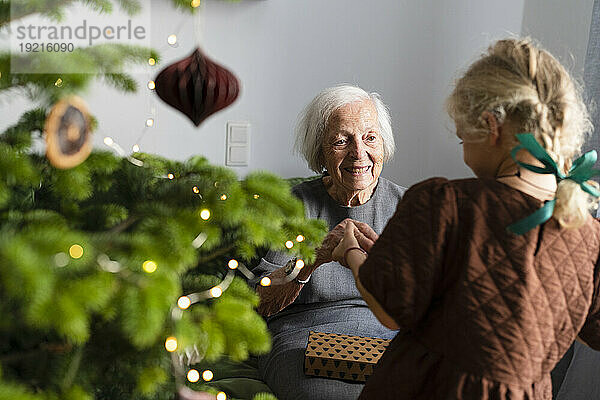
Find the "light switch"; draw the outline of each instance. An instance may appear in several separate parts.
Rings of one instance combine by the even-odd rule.
[[[250,126],[250,124],[246,122],[228,122],[227,125],[226,165],[231,166],[247,166],[249,159]]]
[[[248,140],[248,132],[249,126],[245,125],[234,125],[229,127],[229,142],[233,144],[247,144]]]
[[[236,166],[248,166],[248,150],[247,146],[231,146],[228,150],[228,156],[227,165]]]
[[[227,124],[228,136],[228,144],[248,144],[249,138],[250,123],[234,123],[230,122]]]

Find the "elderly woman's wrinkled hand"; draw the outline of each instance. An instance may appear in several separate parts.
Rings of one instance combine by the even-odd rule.
[[[347,224],[352,219],[345,219],[333,228],[328,234],[323,241],[321,246],[316,250],[316,260],[315,264],[319,265],[333,261],[332,253],[341,240],[344,234],[345,228]]]
[[[369,252],[376,241],[378,240],[379,236],[368,224],[361,222],[352,220],[353,224],[359,229],[354,229],[354,234],[361,248],[368,252]]]

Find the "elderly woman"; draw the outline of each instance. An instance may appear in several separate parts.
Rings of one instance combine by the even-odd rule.
[[[359,383],[305,376],[303,371],[304,357],[309,331],[325,332],[391,339],[396,334],[379,323],[362,298],[355,285],[351,272],[332,260],[331,253],[342,237],[346,220],[350,218],[370,241],[375,241],[393,214],[405,189],[380,177],[384,162],[390,159],[395,149],[389,113],[376,93],[368,93],[358,87],[340,86],[327,89],[318,94],[301,115],[296,134],[296,148],[304,157],[313,171],[324,174],[321,178],[299,184],[293,188],[293,193],[303,201],[307,217],[323,219],[337,235],[331,233],[317,252],[315,264],[305,266],[295,278],[285,284],[257,288],[261,301],[258,311],[266,317],[273,340],[272,352],[260,360],[259,367],[262,379],[269,385],[280,400],[295,399],[356,399],[364,385]],[[289,255],[270,251],[255,270],[259,277],[270,276],[273,281],[281,281],[290,271]]]

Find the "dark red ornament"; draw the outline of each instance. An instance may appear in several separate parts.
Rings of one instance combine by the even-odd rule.
[[[155,80],[155,90],[159,97],[168,104],[188,116],[197,127],[208,117],[233,103],[239,95],[239,81],[230,71],[208,58],[200,49],[196,49],[190,56],[168,66],[159,73]]]

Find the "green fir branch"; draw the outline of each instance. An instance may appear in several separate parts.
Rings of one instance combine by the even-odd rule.
[[[61,385],[63,391],[67,389],[72,387],[75,378],[78,370],[79,370],[83,356],[83,346],[78,346],[75,351],[73,355],[65,376]]]
[[[122,91],[131,92],[136,90],[135,80],[125,73],[116,73],[111,71],[123,70],[127,66],[133,64],[144,64],[150,56],[158,60],[159,56],[154,50],[137,46],[110,44],[105,44],[78,49],[70,53],[38,53],[26,55],[11,55],[7,53],[0,53],[0,70],[2,74],[0,81],[0,94],[9,90],[20,89],[33,100],[44,102],[48,105],[65,96],[83,91],[88,87],[92,79],[103,78],[106,83]],[[11,64],[16,67],[32,72],[28,74],[11,73]],[[50,73],[46,71],[83,71],[80,73]]]
[[[36,109],[25,112],[20,118],[18,122],[5,130],[0,136],[0,141],[7,144],[16,150],[26,150],[31,146],[32,140],[32,134],[40,134],[43,132],[46,115],[46,110],[43,108],[36,108]]]
[[[0,27],[5,24],[7,24],[11,21],[23,18],[35,14],[39,14],[44,15],[58,22],[61,20],[63,15],[62,9],[74,3],[77,0],[10,0],[10,1],[2,3],[0,9]]]
[[[229,254],[235,249],[235,245],[228,245],[230,246],[220,248],[220,249],[215,250],[211,250],[210,254],[206,256],[202,257],[198,259],[198,265],[202,265],[208,263],[213,260],[224,255]]]
[[[139,0],[16,0],[6,1],[0,2],[0,27],[13,21],[22,18],[35,14],[43,15],[57,22],[63,21],[64,9],[76,3],[81,3],[89,7],[94,11],[101,14],[110,14],[114,11],[113,2],[117,4],[124,12],[131,16],[140,12],[141,6]]]

